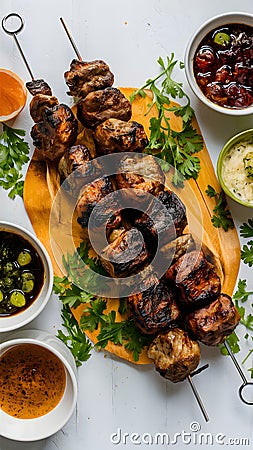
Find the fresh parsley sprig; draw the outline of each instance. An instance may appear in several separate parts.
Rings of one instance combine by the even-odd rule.
[[[114,343],[116,345],[121,345],[133,354],[134,361],[138,361],[140,354],[145,346],[152,341],[153,337],[144,335],[136,326],[132,318],[131,317],[117,322],[116,319],[116,311],[105,312],[107,305],[107,301],[99,298],[92,302],[88,308],[87,307],[81,318],[80,325],[81,329],[90,331],[99,330],[97,337],[97,343],[95,344],[95,348],[105,348],[109,341]]]
[[[241,253],[241,259],[243,260],[245,264],[249,265],[249,267],[253,267],[253,240],[249,240],[247,243],[242,246]],[[248,223],[243,223],[241,227],[240,228],[240,235],[245,238],[253,238],[253,219],[248,219]]]
[[[29,161],[29,147],[22,137],[25,136],[25,131],[18,129],[13,129],[4,124],[3,125],[3,131],[0,137],[0,186],[9,191],[8,196],[12,199],[14,199],[16,195],[22,197],[23,195],[23,188],[24,184],[23,175],[21,172],[23,165]]]
[[[214,188],[210,185],[209,184],[205,192],[211,198],[215,198],[216,204],[214,208],[213,209],[214,214],[211,219],[211,221],[214,227],[219,228],[223,228],[225,232],[226,231],[227,231],[234,228],[234,223],[230,212],[227,205],[225,195],[223,191],[219,192],[221,193],[216,192]]]
[[[58,329],[58,337],[66,343],[72,352],[79,366],[83,351],[85,356],[85,340],[80,340],[80,333],[85,335],[83,331],[91,331],[98,330],[97,341],[94,347],[97,349],[106,347],[109,341],[122,346],[133,354],[134,361],[138,361],[140,354],[146,345],[151,341],[152,337],[144,335],[136,326],[132,318],[126,317],[126,302],[123,298],[119,304],[118,310],[106,311],[107,305],[107,300],[95,296],[87,291],[82,287],[86,285],[85,278],[87,274],[86,267],[88,266],[94,270],[94,282],[97,273],[105,273],[97,258],[90,258],[89,253],[89,247],[87,243],[82,242],[73,255],[68,255],[63,259],[65,268],[67,275],[63,277],[54,277],[54,291],[59,297],[63,304],[62,313],[62,317],[64,321],[63,325],[69,332],[68,336]],[[80,327],[75,319],[71,320],[72,313],[70,308],[76,308],[81,304],[86,304],[80,322]],[[120,314],[121,320],[116,322],[117,313]],[[73,325],[73,333],[70,332]]]
[[[152,79],[148,79],[145,84],[131,95],[130,100],[132,103],[137,96],[146,97],[145,89],[149,89],[153,95],[152,101],[146,114],[148,114],[155,104],[159,116],[150,118],[150,137],[146,152],[152,154],[173,166],[176,170],[172,180],[175,185],[183,186],[183,179],[197,178],[200,168],[200,159],[194,155],[203,149],[203,141],[202,136],[192,127],[192,119],[194,112],[190,105],[190,100],[187,94],[184,92],[182,83],[177,82],[172,79],[172,73],[174,68],[178,61],[174,59],[174,53],[164,61],[160,56],[158,61],[161,71],[157,76]],[[175,115],[182,118],[182,130],[177,132],[171,128],[168,112],[173,111]],[[171,106],[171,99],[185,99],[185,105]],[[181,69],[185,66],[181,61],[179,65]]]
[[[62,330],[58,330],[58,334],[57,337],[62,340],[72,353],[74,357],[77,367],[82,365],[82,363],[90,358],[91,354],[92,345],[87,338],[85,334],[81,331],[78,323],[74,317],[70,309],[69,305],[63,305],[62,312],[61,316],[63,320],[63,325],[69,334],[65,334]]]

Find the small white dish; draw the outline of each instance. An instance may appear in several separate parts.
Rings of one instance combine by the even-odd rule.
[[[253,113],[253,105],[245,108],[230,108],[221,106],[213,102],[206,97],[199,87],[194,74],[194,69],[193,67],[195,54],[198,47],[203,38],[211,31],[229,24],[241,24],[253,27],[253,15],[242,12],[233,12],[229,13],[225,13],[215,16],[204,23],[198,28],[189,41],[186,48],[184,61],[186,77],[190,87],[197,97],[206,105],[214,110],[228,115],[237,116],[249,115]]]
[[[63,396],[55,408],[45,415],[36,418],[28,419],[23,419],[14,417],[6,413],[0,409],[0,414],[1,418],[0,425],[0,435],[6,438],[18,441],[35,441],[49,437],[61,429],[67,422],[70,418],[76,405],[77,399],[77,373],[74,359],[70,351],[63,342],[53,335],[44,331],[38,330],[24,330],[9,334],[4,336],[6,340],[0,344],[0,355],[15,345],[26,344],[35,344],[51,351],[58,357],[63,364],[66,372],[66,384]]]
[[[44,268],[44,282],[38,295],[28,308],[22,310],[14,315],[4,316],[0,316],[0,333],[14,330],[22,327],[30,322],[38,316],[45,307],[51,295],[53,286],[53,270],[50,258],[45,248],[36,236],[21,226],[8,222],[0,221],[0,231],[5,231],[19,235],[28,241],[38,253],[42,261]]]

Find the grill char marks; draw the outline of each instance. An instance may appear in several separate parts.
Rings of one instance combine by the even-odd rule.
[[[129,230],[124,230],[118,235],[116,239],[103,249],[100,256],[102,265],[112,277],[126,277],[132,273],[136,273],[149,262],[149,255],[145,243],[137,229],[132,228]]]
[[[82,61],[74,59],[70,65],[70,70],[65,72],[64,77],[69,89],[68,95],[83,98],[87,96],[90,92],[99,90],[104,89],[113,85],[114,79],[114,75],[110,70],[108,65],[104,61],[100,60],[95,60],[90,62]]]
[[[127,121],[131,118],[132,112],[131,105],[128,99],[116,88],[108,87],[108,88],[101,90],[91,92],[82,100],[77,103],[77,116],[80,121],[85,127],[93,129],[108,119],[113,118],[125,121]]]
[[[128,297],[128,305],[132,314],[135,319],[138,326],[144,334],[153,334],[167,330],[170,326],[175,326],[175,322],[180,318],[180,312],[176,302],[174,289],[162,278],[160,280],[157,278],[152,280],[153,284],[147,289],[141,292]],[[144,284],[148,282],[151,280],[146,280]]]
[[[92,159],[89,149],[83,145],[76,145],[67,149],[59,162],[58,168],[60,176],[62,181],[65,180],[64,188],[68,190],[74,197],[78,197],[79,191],[86,183],[90,182],[101,175],[102,171],[102,168],[98,161]]]
[[[34,122],[37,123],[43,120],[43,113],[46,107],[47,108],[51,108],[59,104],[58,99],[52,95],[36,94],[32,99],[30,105],[30,114]]]
[[[231,334],[239,322],[240,320],[240,316],[235,307],[230,296],[221,293],[220,296],[207,306],[190,313],[186,318],[188,329],[194,334],[197,339],[207,345],[212,346],[222,343],[226,338],[227,336]]]
[[[78,222],[83,228],[87,228],[91,213],[97,204],[107,197],[107,195],[113,193],[113,186],[109,177],[105,176],[93,181],[87,184],[81,189],[79,197],[77,203]],[[117,202],[113,196],[110,202],[106,201],[106,207],[99,209],[99,214],[96,214],[94,226],[97,227],[103,226],[106,223],[108,228],[114,228],[118,227],[121,221],[121,214],[119,210],[119,206]]]
[[[78,127],[77,122],[70,108],[62,103],[51,108],[44,108],[42,115],[43,120],[37,123],[32,127],[31,134],[34,145],[40,152],[41,158],[51,160],[51,161],[60,159],[63,155],[68,147],[70,147],[76,141]]]
[[[121,152],[142,152],[148,144],[148,140],[146,134],[142,125],[134,121],[129,121],[127,122],[113,118],[106,120],[97,127],[94,133],[94,139],[97,151],[99,155],[104,155]]]
[[[38,94],[44,94],[42,95],[52,96],[52,91],[49,85],[42,79],[37,79],[39,80],[33,80],[29,82],[26,83],[26,86],[29,92],[34,96]]]
[[[174,282],[179,292],[179,301],[182,307],[192,307],[197,308],[206,303],[211,301],[219,295],[221,287],[220,279],[218,275],[216,274],[214,265],[207,261],[202,251],[194,251],[187,253],[181,257],[170,267],[166,273],[166,277]]]
[[[135,226],[143,232],[147,237],[149,239],[155,238],[159,235],[159,245],[161,246],[181,235],[182,235],[183,231],[187,224],[186,210],[185,206],[174,192],[166,190],[159,193],[156,198],[157,201],[153,201],[146,210],[146,213],[141,214],[135,221]]]

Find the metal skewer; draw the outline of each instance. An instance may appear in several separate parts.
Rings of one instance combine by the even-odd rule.
[[[61,16],[60,19],[60,20],[68,37],[76,55],[79,60],[82,61],[82,58],[80,53],[78,49],[70,32],[65,22]]]
[[[232,360],[232,361],[236,368],[241,378],[243,383],[242,384],[239,388],[239,396],[242,401],[246,404],[249,405],[253,405],[253,399],[250,401],[244,398],[243,394],[246,387],[251,386],[253,389],[253,382],[249,382],[246,378],[234,354],[232,351],[230,346],[228,342],[226,341],[225,340],[224,345],[230,356]]]
[[[187,379],[190,385],[196,400],[198,404],[206,422],[210,421],[209,420],[209,417],[206,410],[202,400],[192,379],[192,377],[198,374],[210,366],[207,364],[205,365],[193,372],[189,375],[188,374]]]
[[[5,32],[13,37],[20,53],[27,69],[33,82],[35,79],[33,73],[29,64],[25,56],[23,51],[17,38],[17,34],[22,30],[24,26],[24,22],[22,18],[19,14],[15,13],[11,13],[7,15],[2,19],[2,28]],[[7,22],[13,18],[17,18],[19,22],[18,26],[13,30],[9,28],[8,29]]]

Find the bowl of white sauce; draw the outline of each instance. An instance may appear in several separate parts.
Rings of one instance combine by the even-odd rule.
[[[232,137],[224,146],[220,153],[217,164],[217,175],[222,188],[228,196],[241,205],[253,208],[253,129],[248,129]]]

